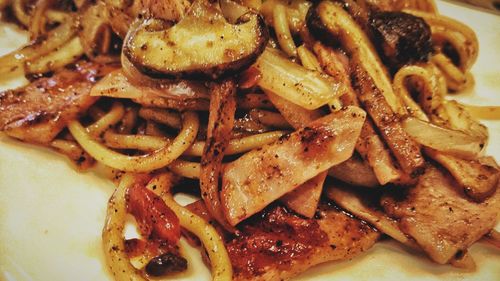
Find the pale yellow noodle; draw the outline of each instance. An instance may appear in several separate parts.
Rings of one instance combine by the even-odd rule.
[[[46,11],[45,15],[49,22],[54,23],[60,23],[64,22],[68,20],[70,16],[68,13],[52,9],[50,9]]]
[[[105,145],[111,148],[118,149],[134,149],[142,151],[151,152],[171,144],[172,140],[167,138],[158,136],[142,135],[133,135],[117,134],[111,130],[107,130],[104,134],[103,138]]]
[[[196,162],[191,162],[179,159],[177,159],[172,162],[168,167],[171,171],[183,177],[193,179],[199,179],[200,172],[201,168],[200,163]]]
[[[476,118],[490,120],[496,120],[500,119],[500,106],[483,106],[469,105],[465,105],[465,106],[470,114]]]
[[[300,45],[297,49],[298,56],[301,62],[304,67],[310,70],[322,71],[322,69],[319,62],[316,57],[305,45]]]
[[[125,113],[124,107],[122,103],[118,102],[114,102],[109,112],[104,115],[95,122],[86,128],[88,134],[95,138],[99,136],[122,119]]]
[[[54,139],[50,144],[51,147],[70,158],[73,162],[74,161],[78,169],[84,170],[92,166],[93,160],[88,154],[87,156],[85,152],[78,144],[73,141],[61,139]]]
[[[66,155],[72,159],[78,159],[83,153],[83,151],[75,142],[61,139],[55,139],[49,144],[54,148]]]
[[[119,133],[124,134],[130,134],[136,125],[138,113],[138,109],[136,107],[132,107],[127,109],[126,110],[126,111],[117,130]]]
[[[118,186],[114,192],[108,203],[105,225],[102,234],[103,246],[107,263],[113,275],[116,280],[145,281],[147,280],[141,271],[132,266],[125,251],[124,235],[123,232],[127,213],[125,195],[127,189],[134,184],[135,177],[130,174],[124,174]]]
[[[135,149],[143,151],[153,151],[161,148],[167,145],[171,144],[172,140],[164,137],[144,135],[126,135],[118,134],[110,130],[105,132],[104,137],[105,144],[109,147],[119,149]],[[286,133],[283,131],[271,131],[273,132],[268,132],[230,140],[227,148],[225,151],[225,155],[230,155],[242,153],[258,148],[276,141]],[[201,157],[205,143],[204,141],[196,141],[182,154],[188,156],[194,156]]]
[[[285,6],[278,2],[274,7],[273,16],[273,24],[276,34],[279,43],[282,50],[290,57],[295,57],[297,54],[296,46],[293,40],[288,23]]]
[[[177,137],[173,140],[171,145],[164,147],[149,154],[141,156],[129,156],[113,151],[95,140],[77,120],[68,123],[68,128],[73,136],[77,141],[92,157],[106,165],[119,170],[129,172],[149,172],[166,166],[179,157],[195,140],[199,126],[199,122],[197,114],[193,112],[183,113],[183,126]]]
[[[332,33],[339,36],[342,45],[357,63],[363,67],[368,74],[373,80],[375,85],[380,89],[387,102],[395,113],[403,116],[407,113],[400,99],[394,92],[386,71],[371,42],[363,31],[343,8],[333,3],[327,2],[322,2],[324,9],[319,12],[321,18],[328,18],[327,22],[323,21],[327,29]]]
[[[13,12],[17,20],[22,24],[27,27],[30,25],[30,18],[29,14],[25,11],[24,4],[24,0],[13,0],[12,7]]]
[[[76,32],[76,28],[75,19],[70,17],[69,20],[63,23],[49,32],[47,35],[47,39],[27,46],[0,57],[0,75],[7,75],[11,73],[15,73],[24,68],[24,64],[27,60],[32,61],[49,53],[67,42],[71,39]]]
[[[263,146],[264,145],[269,144],[276,141],[286,133],[283,131],[271,131],[273,132],[268,132],[230,140],[229,144],[225,151],[225,155],[230,155],[243,153]],[[186,151],[186,155],[195,156],[201,156],[205,142],[196,142]]]
[[[80,39],[81,38],[75,37],[68,42],[64,45],[57,48],[52,52],[34,60],[26,62],[25,67],[25,74],[35,74],[44,73],[57,70],[62,68],[68,64],[76,62],[84,53],[84,51]]]
[[[155,192],[163,199],[168,207],[172,209],[179,219],[181,226],[185,229],[196,235],[199,238],[207,252],[210,262],[212,277],[212,281],[228,281],[232,280],[232,267],[230,259],[222,239],[213,226],[208,223],[202,218],[181,206],[174,200],[171,193],[172,183],[172,175],[168,174],[161,174],[152,181],[152,184],[156,184],[156,188]]]
[[[405,105],[409,110],[410,114],[420,119],[425,121],[429,121],[429,119],[425,113],[420,107],[417,102],[414,101],[409,92],[405,84],[407,78],[417,76],[425,83],[425,89],[424,91],[429,89],[429,82],[427,70],[420,66],[410,65],[402,68],[398,71],[394,77],[393,86],[395,93],[399,95],[402,99]]]
[[[473,81],[471,77],[467,75],[467,73],[461,71],[458,67],[454,65],[452,61],[442,53],[437,54],[432,56],[431,61],[440,69],[446,80],[447,87],[451,90],[455,91],[459,91],[465,89]]]
[[[177,129],[181,127],[181,119],[178,113],[174,111],[170,110],[154,108],[141,108],[139,111],[139,116],[147,120],[151,120],[168,126]]]

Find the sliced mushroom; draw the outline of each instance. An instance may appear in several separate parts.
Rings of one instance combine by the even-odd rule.
[[[216,79],[239,71],[251,65],[263,51],[269,37],[264,21],[260,15],[251,11],[243,15],[238,19],[237,24],[232,24],[227,21],[217,4],[211,4],[207,1],[196,1],[187,15],[177,24],[169,28],[165,21],[154,19],[146,19],[136,24],[128,33],[124,46],[124,52],[129,59],[140,71],[153,77],[178,78]]]

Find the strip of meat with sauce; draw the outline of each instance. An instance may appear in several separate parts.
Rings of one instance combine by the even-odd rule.
[[[243,281],[287,280],[305,271],[312,266],[329,261],[349,259],[372,247],[379,237],[379,233],[368,225],[327,204],[320,204],[314,219],[308,219],[302,218],[288,211],[284,207],[274,206],[245,222],[241,229],[240,235],[227,242],[226,246],[233,266],[234,275],[232,280]]]
[[[64,69],[47,78],[41,78],[24,87],[0,93],[0,130],[13,137],[32,143],[47,144],[53,140],[66,125],[69,120],[73,120],[82,114],[99,99],[90,95],[90,90],[95,81],[114,68],[84,61],[76,65],[75,69]]]
[[[394,113],[378,88],[374,83],[372,78],[359,65],[355,65],[352,70],[353,87],[357,90],[359,99],[366,110],[374,122],[404,172],[408,173],[411,177],[415,177],[423,172],[425,162],[418,145],[403,129],[398,116]]]
[[[224,210],[229,223],[234,225],[265,208],[269,204],[313,177],[335,165],[347,160],[352,155],[355,144],[367,114],[358,107],[347,107],[314,121],[307,126],[285,137],[274,143],[248,153],[226,166],[223,174],[221,198]]]
[[[500,204],[500,191],[496,193],[483,203],[476,203],[468,200],[449,174],[430,165],[420,178],[418,184],[409,190],[407,194],[389,194],[382,198],[382,205],[389,216],[399,220],[399,227],[404,233],[412,237],[423,250],[436,262],[440,264],[447,263],[456,256],[460,256],[465,251],[475,242],[488,233],[496,226]]]
[[[244,281],[287,280],[318,264],[332,261],[350,259],[371,248],[380,237],[380,233],[365,223],[340,210],[332,204],[321,202],[313,218],[303,218],[279,204],[271,205],[261,212],[250,218],[238,226],[238,232],[232,234],[224,230],[209,214],[203,201],[199,200],[186,207],[214,226],[224,239],[233,268],[233,280]],[[196,238],[188,234],[189,241],[195,246],[200,246]]]
[[[382,185],[392,182],[396,182],[401,176],[401,172],[394,166],[392,158],[389,152],[380,138],[375,131],[373,123],[368,117],[363,126],[360,137],[357,142],[356,146],[356,150],[363,158],[367,160],[369,164],[373,169],[378,181]],[[359,106],[359,102],[355,93],[351,86],[349,75],[345,65],[343,65],[335,52],[331,49],[318,42],[314,46],[314,50],[318,57],[319,61],[326,73],[333,77],[339,81],[343,81],[344,85],[349,85],[346,92],[339,98],[343,105],[350,105]]]

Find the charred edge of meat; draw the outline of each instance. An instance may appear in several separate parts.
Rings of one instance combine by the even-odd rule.
[[[431,32],[429,25],[421,18],[402,12],[375,12],[371,14],[370,22],[371,32],[373,36],[374,43],[385,64],[388,64],[394,72],[406,64],[424,61],[428,60],[429,55],[432,51]]]

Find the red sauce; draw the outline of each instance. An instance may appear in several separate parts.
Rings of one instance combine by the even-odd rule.
[[[279,268],[284,269],[291,265],[291,261],[307,256],[315,247],[326,244],[328,239],[325,232],[321,230],[318,223],[312,219],[305,219],[287,211],[283,206],[277,206],[263,212],[259,217],[252,218],[241,227],[241,231],[237,234],[235,238],[227,243],[227,249],[230,256],[235,274],[241,274],[249,276],[257,276],[263,274],[266,266],[272,265]]]
[[[135,184],[128,189],[127,194],[127,211],[133,215],[139,225],[139,229],[142,236],[149,239],[152,238],[169,241],[170,243],[175,244],[180,240],[180,223],[174,212],[165,204],[163,200],[151,191],[145,188],[140,184]]]
[[[125,241],[126,251],[129,257],[135,257],[141,255],[152,258],[168,252],[177,253],[178,251],[177,244],[180,238],[181,229],[179,220],[174,213],[164,202],[164,201],[153,192],[144,187],[150,178],[146,176],[139,178],[136,184],[132,186],[128,189],[126,194],[127,206],[127,211],[135,217],[142,239],[130,239]]]

